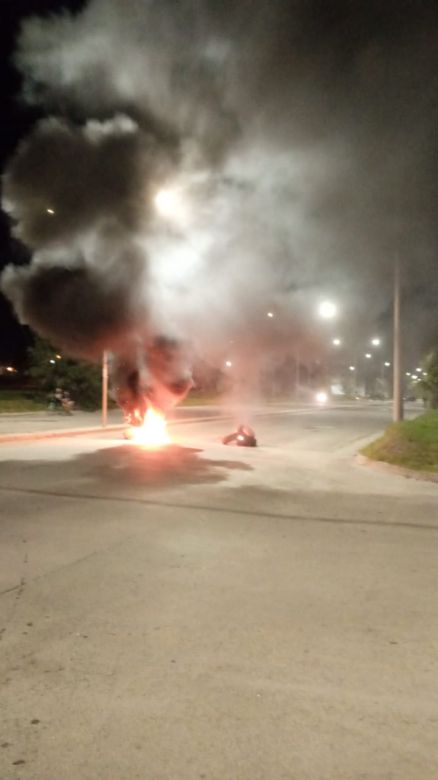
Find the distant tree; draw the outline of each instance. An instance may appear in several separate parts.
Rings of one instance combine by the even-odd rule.
[[[433,409],[438,408],[438,348],[430,352],[424,362],[423,369],[426,375],[422,377],[418,385],[422,393],[426,406]]]
[[[33,347],[29,348],[29,375],[33,378],[38,389],[41,393],[47,396],[52,393],[56,387],[60,387],[64,390],[68,391],[75,405],[83,409],[92,410],[99,407],[101,400],[101,376],[99,367],[82,361],[77,361],[67,357],[45,340],[37,336]]]

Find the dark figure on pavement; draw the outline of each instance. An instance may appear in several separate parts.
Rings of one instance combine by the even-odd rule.
[[[66,413],[71,414],[73,410],[74,406],[74,402],[70,397],[69,392],[65,391],[60,387],[56,387],[55,391],[49,396],[49,409],[53,411],[57,411]]]
[[[61,403],[62,405],[62,410],[67,414],[72,414],[74,406],[74,401],[70,398],[70,394],[68,391],[64,391],[62,395]]]
[[[255,437],[254,431],[248,426],[241,425],[236,431],[228,435],[223,438],[223,444],[228,445],[226,444],[234,443],[238,446],[253,447],[257,446],[257,441]]]

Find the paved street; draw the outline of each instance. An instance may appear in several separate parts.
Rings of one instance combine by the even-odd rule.
[[[317,410],[281,407],[264,410],[253,422],[260,445],[256,450],[222,446],[221,439],[233,426],[215,418],[171,425],[173,445],[155,452],[126,443],[117,432],[70,438],[0,445],[1,522],[0,615],[0,776],[2,780],[199,780],[435,780],[438,776],[438,511],[438,485],[360,467],[353,458],[358,446],[390,422],[388,406],[373,404]]]

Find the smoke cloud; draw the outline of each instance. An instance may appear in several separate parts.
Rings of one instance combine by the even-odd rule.
[[[16,63],[23,74],[23,98],[48,113],[17,150],[5,174],[3,205],[15,222],[15,233],[34,253],[30,267],[7,268],[1,283],[23,321],[75,354],[94,359],[104,347],[123,356],[137,343],[153,345],[161,334],[190,340],[198,352],[222,361],[231,351],[248,373],[248,362],[262,366],[275,351],[299,347],[310,357],[317,355],[322,335],[312,322],[315,303],[326,294],[338,298],[353,348],[377,325],[384,328],[390,309],[392,267],[396,254],[402,258],[406,291],[417,291],[406,301],[411,317],[422,308],[421,326],[411,349],[426,346],[436,319],[434,304],[425,311],[421,290],[438,291],[436,216],[437,203],[436,105],[438,37],[433,3],[411,4],[292,2],[197,2],[193,0],[90,0],[80,13],[25,19],[17,45]],[[159,192],[167,193],[167,208],[157,208]],[[272,308],[277,316],[271,321],[265,315]]]

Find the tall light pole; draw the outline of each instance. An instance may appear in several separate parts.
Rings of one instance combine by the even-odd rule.
[[[338,315],[338,306],[333,301],[329,300],[322,300],[319,304],[317,311],[318,315],[321,319],[327,320],[331,320],[335,319]],[[324,362],[323,370],[324,382],[331,382],[330,373],[327,356]],[[336,339],[338,341],[340,346],[340,340]]]
[[[102,427],[106,427],[107,425],[108,398],[108,351],[104,349],[102,357]]]
[[[299,395],[300,381],[300,352],[299,347],[295,347],[295,395],[297,399]]]
[[[401,272],[399,255],[394,262],[394,282],[393,305],[393,422],[400,422],[403,418],[403,395],[402,372],[402,356],[401,333]]]

